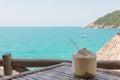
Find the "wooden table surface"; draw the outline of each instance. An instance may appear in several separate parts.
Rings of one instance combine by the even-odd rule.
[[[29,71],[20,73],[20,74],[9,76],[2,78],[0,78],[0,80],[9,80],[7,79],[16,80],[120,80],[120,73],[118,72],[111,71],[104,69],[98,69],[97,67],[96,72],[97,70],[96,75],[94,79],[84,79],[76,77],[73,75],[71,63],[62,63],[60,64],[59,64],[47,67],[43,69],[39,70]]]

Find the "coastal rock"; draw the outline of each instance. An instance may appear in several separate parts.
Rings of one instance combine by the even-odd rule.
[[[96,24],[93,23],[88,25],[87,24],[86,28],[99,28],[97,29],[102,28],[118,28],[119,30],[120,26],[112,25],[107,25],[107,26]]]
[[[97,53],[97,60],[120,60],[120,35],[118,32],[116,36],[115,36],[102,47]]]
[[[88,26],[85,27],[88,28],[105,28],[104,25],[100,25],[92,23],[93,24],[89,24]]]

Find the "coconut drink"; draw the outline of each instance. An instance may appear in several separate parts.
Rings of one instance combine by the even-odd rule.
[[[81,49],[79,49],[79,48],[75,42],[71,39],[70,40],[75,46],[78,50],[77,53],[76,53],[72,55],[73,59],[72,60],[72,70],[74,75],[78,77],[85,78],[91,78],[95,77],[96,73],[96,55],[94,54],[90,51],[85,48]]]
[[[80,50],[75,54],[73,54],[72,58],[73,56],[72,65],[72,69],[75,76],[83,78],[91,78],[95,76],[96,72],[96,57],[93,53],[89,51],[85,48],[84,48]]]

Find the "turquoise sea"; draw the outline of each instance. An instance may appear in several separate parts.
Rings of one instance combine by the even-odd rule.
[[[65,27],[61,26],[63,27],[1,27],[0,30],[0,57],[5,53],[11,53],[13,58],[39,58],[60,59],[64,59],[68,60],[72,59],[72,54],[76,52],[77,50],[73,44],[69,41],[69,37],[70,37],[76,42],[80,49],[85,47],[92,51],[95,54],[97,50],[98,50],[110,39],[118,32],[120,32],[120,29],[89,29],[77,27]],[[87,38],[82,38],[81,36],[83,35],[87,35]]]

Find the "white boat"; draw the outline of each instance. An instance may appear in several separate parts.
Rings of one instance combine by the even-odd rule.
[[[82,35],[81,37],[83,38],[87,38],[87,35]]]

